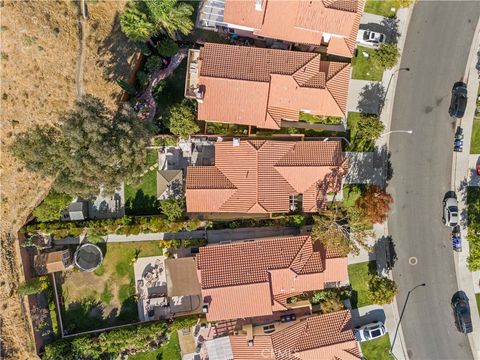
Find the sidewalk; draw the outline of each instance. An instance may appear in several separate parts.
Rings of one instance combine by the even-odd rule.
[[[469,342],[472,349],[472,353],[475,359],[480,359],[480,319],[475,297],[475,288],[478,292],[479,272],[471,273],[467,267],[467,259],[469,255],[469,244],[467,240],[467,215],[466,193],[467,189],[465,184],[469,184],[471,173],[470,168],[471,157],[469,153],[474,114],[476,105],[476,96],[479,83],[478,74],[475,67],[477,62],[477,53],[480,43],[479,38],[480,22],[479,20],[467,63],[467,68],[464,77],[464,82],[466,82],[469,96],[469,100],[465,114],[461,120],[457,121],[457,125],[463,127],[464,137],[464,152],[453,152],[452,181],[452,187],[456,191],[458,200],[458,205],[463,217],[461,220],[462,252],[456,253],[454,257],[458,287],[466,293],[469,299],[471,314],[473,325],[473,332],[468,335]]]

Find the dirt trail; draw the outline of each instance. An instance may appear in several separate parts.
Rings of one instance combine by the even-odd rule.
[[[79,3],[79,45],[77,61],[76,65],[75,78],[76,86],[77,98],[79,98],[85,94],[84,80],[84,69],[86,46],[87,32],[88,26],[87,22],[88,16],[87,4],[84,0],[80,0]]]

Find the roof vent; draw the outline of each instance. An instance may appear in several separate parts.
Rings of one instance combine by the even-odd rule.
[[[233,139],[232,143],[233,147],[239,147],[240,145],[240,138],[233,138]]]
[[[208,313],[209,306],[208,303],[204,302],[203,306],[202,307],[202,312],[206,314],[207,313]]]
[[[249,347],[253,347],[254,343],[253,340],[248,340],[248,345]]]
[[[322,36],[323,42],[327,44],[328,44],[331,38],[331,34],[327,33],[323,33]]]
[[[258,11],[262,11],[262,8],[263,0],[255,0],[255,10]]]

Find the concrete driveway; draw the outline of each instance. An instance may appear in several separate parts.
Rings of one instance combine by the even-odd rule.
[[[385,323],[386,318],[384,310],[382,306],[378,305],[370,305],[359,308],[351,310],[352,316],[352,323],[353,327],[356,327],[378,321]]]

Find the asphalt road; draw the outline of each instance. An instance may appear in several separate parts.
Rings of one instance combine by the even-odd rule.
[[[448,115],[451,89],[454,82],[460,80],[464,74],[469,51],[480,12],[480,1],[472,2],[419,1],[415,7],[410,24],[400,66],[411,68],[410,72],[399,72],[392,118],[392,130],[413,130],[414,134],[392,134],[390,138],[391,159],[393,170],[393,177],[388,185],[395,201],[389,221],[389,229],[396,246],[398,259],[392,272],[399,287],[398,306],[401,311],[409,290],[420,283],[427,283],[426,287],[417,288],[411,295],[402,322],[404,336],[410,359],[471,359],[472,355],[467,338],[456,330],[450,304],[451,296],[458,290],[450,241],[450,231],[442,224],[442,203],[445,193],[451,189],[452,147],[455,125]],[[409,265],[410,257],[416,257],[417,265]],[[470,305],[475,307],[475,300],[471,299]]]

